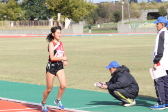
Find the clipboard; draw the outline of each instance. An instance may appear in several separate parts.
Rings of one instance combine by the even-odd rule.
[[[149,69],[152,79],[156,79],[160,77],[166,76],[167,75],[166,71],[163,66],[159,63],[158,65],[157,63],[157,69],[155,70],[152,68]]]

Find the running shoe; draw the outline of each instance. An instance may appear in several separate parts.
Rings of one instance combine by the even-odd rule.
[[[64,107],[61,102],[60,100],[54,100],[54,104],[55,102],[56,106],[57,104],[60,109],[64,109]]]
[[[127,103],[122,106],[128,107],[136,105],[136,101],[134,99],[133,102],[128,104]]]
[[[156,110],[162,110],[166,109],[165,104],[161,105],[157,104],[155,105],[150,107],[151,109]]]
[[[165,107],[168,108],[168,104],[165,104]]]
[[[42,106],[42,111],[44,112],[48,112],[48,110],[46,106],[46,104],[44,104],[41,102],[40,101],[41,108]]]

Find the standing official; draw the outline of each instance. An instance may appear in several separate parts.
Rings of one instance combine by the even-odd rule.
[[[153,67],[156,71],[158,65],[162,65],[165,70],[167,73],[168,74],[168,34],[166,26],[167,22],[166,18],[164,17],[160,17],[156,20],[158,21],[153,22],[156,24],[157,31],[158,29],[158,34],[155,41],[155,44],[153,56]],[[157,98],[158,96],[158,103],[155,105],[150,107],[151,109],[156,110],[161,110],[166,109],[166,106],[168,109],[168,75],[162,77],[161,77],[154,80],[155,87]]]

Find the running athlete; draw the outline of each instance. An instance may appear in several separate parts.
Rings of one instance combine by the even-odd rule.
[[[60,41],[61,33],[61,27],[59,26],[55,27],[52,27],[51,29],[51,33],[47,36],[46,40],[50,43],[48,45],[49,59],[46,68],[46,89],[44,91],[43,96],[43,100],[41,101],[42,111],[43,111],[47,112],[48,110],[46,106],[46,101],[48,96],[52,89],[53,85],[53,82],[56,75],[59,81],[60,85],[60,86],[58,90],[58,94],[56,100],[54,100],[54,103],[57,104],[60,109],[64,109],[64,107],[60,101],[63,94],[65,90],[66,86],[66,80],[64,71],[64,67],[62,66],[66,66],[68,64],[67,62],[67,58],[64,51],[64,47],[62,42]]]

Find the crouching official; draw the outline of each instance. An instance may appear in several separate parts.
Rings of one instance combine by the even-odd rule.
[[[131,75],[129,69],[125,66],[123,66],[125,65],[119,66],[118,62],[114,61],[112,61],[107,67],[106,65],[107,70],[108,68],[110,72],[112,77],[109,81],[110,82],[102,82],[102,86],[99,88],[104,89],[108,89],[109,93],[114,97],[119,100],[122,101],[122,102],[118,104],[121,105],[122,105],[126,107],[132,106],[136,104],[135,98],[137,97],[139,90],[138,84],[137,83],[133,76]]]

